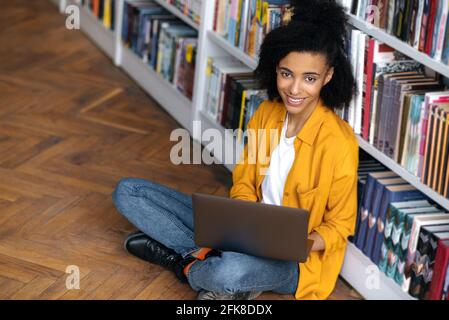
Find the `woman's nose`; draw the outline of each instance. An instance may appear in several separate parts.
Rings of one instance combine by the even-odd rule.
[[[289,91],[290,95],[295,96],[297,96],[301,91],[301,87],[299,79],[296,79],[296,80],[292,82],[291,86],[289,87]]]

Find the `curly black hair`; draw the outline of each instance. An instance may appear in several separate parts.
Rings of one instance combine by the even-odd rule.
[[[276,68],[281,60],[291,52],[299,52],[320,53],[326,57],[328,65],[335,68],[332,79],[322,88],[320,95],[326,106],[332,109],[342,108],[349,104],[356,89],[355,81],[353,76],[351,64],[345,52],[345,37],[347,20],[344,8],[333,0],[292,0],[293,15],[289,23],[273,30],[267,34],[261,46],[259,54],[259,61],[255,73],[261,84],[266,89],[270,100],[279,99],[280,95],[277,89]]]

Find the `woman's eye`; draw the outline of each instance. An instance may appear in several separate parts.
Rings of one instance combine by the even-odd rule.
[[[314,82],[316,79],[313,77],[306,77],[306,81],[309,82]]]
[[[283,71],[281,73],[282,77],[286,78],[290,77],[290,73]]]

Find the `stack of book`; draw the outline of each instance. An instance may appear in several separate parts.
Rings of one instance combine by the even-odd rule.
[[[186,16],[190,18],[196,23],[199,25],[201,21],[201,11],[202,1],[204,0],[166,0],[164,1],[174,6],[180,10]]]
[[[392,278],[406,292],[419,299],[447,299],[447,286],[444,282],[447,274],[449,255],[447,239],[449,241],[449,215],[434,204],[420,192],[393,172],[387,170],[380,164],[372,160],[361,158],[359,168],[359,182],[358,187],[359,209],[355,235],[350,240],[388,276]]]
[[[113,31],[114,30],[115,12],[115,0],[81,0],[77,1],[84,6],[95,16],[102,21],[105,27]]]
[[[347,9],[347,11],[355,15],[359,18],[384,30],[388,33],[395,36],[421,52],[425,53],[431,57],[447,65],[449,62],[449,25],[448,20],[449,2],[438,0],[339,0]]]
[[[393,49],[357,30],[350,30],[348,34],[347,51],[353,67],[353,72],[358,89],[349,106],[336,112],[353,127],[355,132],[393,160],[399,163],[411,173],[417,176],[426,184],[442,195],[449,197],[449,178],[447,177],[449,148],[449,93],[441,80],[434,75],[426,75],[422,65],[397,53]]]
[[[170,82],[189,99],[192,99],[193,91],[193,83],[197,46],[197,31],[190,27],[161,7],[152,1],[132,1],[130,0],[125,2],[123,19],[122,38],[124,45],[128,47],[165,79]]]
[[[449,155],[449,91],[441,92],[427,93],[421,100],[421,113],[419,119],[423,128],[421,134],[417,174],[421,179],[421,181],[445,197],[449,197],[449,177],[448,173],[449,165],[448,159]]]
[[[216,0],[213,30],[233,45],[245,52],[253,58],[258,54],[258,50],[266,34],[273,29],[287,23],[290,19],[292,13],[290,9],[290,0]]]
[[[229,56],[227,57],[209,57],[206,73],[206,84],[207,82],[204,110],[206,114],[226,128],[231,129],[240,129],[245,131],[248,122],[262,101],[267,100],[267,95],[265,90],[261,90],[260,86],[254,77],[252,70],[247,67],[237,60]]]

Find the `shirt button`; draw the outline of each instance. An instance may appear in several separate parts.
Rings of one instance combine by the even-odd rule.
[[[288,192],[284,192],[284,196],[288,196],[290,194]]]

